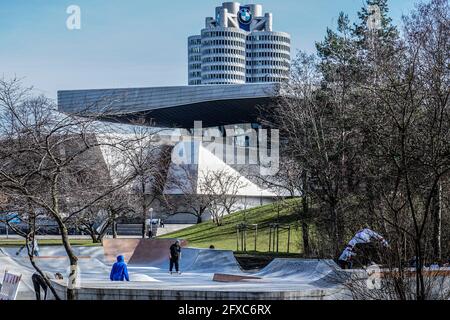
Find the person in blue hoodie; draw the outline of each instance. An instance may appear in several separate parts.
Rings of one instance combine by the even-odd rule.
[[[110,275],[110,280],[113,281],[125,281],[123,280],[129,281],[129,277],[126,263],[124,262],[124,258],[121,254],[117,257],[117,261],[113,266]]]

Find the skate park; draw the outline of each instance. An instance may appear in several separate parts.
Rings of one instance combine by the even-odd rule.
[[[169,274],[168,248],[174,239],[105,239],[102,247],[73,247],[78,258],[79,274],[76,289],[76,298],[80,300],[152,300],[156,299],[175,300],[238,300],[242,299],[287,300],[312,300],[349,299],[342,282],[346,274],[331,260],[299,259],[293,258],[276,258],[260,270],[243,270],[230,250],[204,249],[189,247],[188,243],[182,241],[180,268],[181,274]],[[15,247],[0,248],[1,274],[6,270],[23,275],[16,299],[34,299],[34,294],[31,276],[35,272],[26,253],[16,254],[19,248]],[[69,262],[62,246],[41,246],[39,257],[35,258],[36,263],[46,274],[62,273],[64,280],[51,280],[59,296],[64,300],[69,270]],[[130,282],[111,282],[108,276],[118,254],[124,255],[130,277]],[[48,299],[52,299],[50,293]]]
[[[327,0],[318,4],[230,2],[203,3],[139,1],[130,6],[123,2],[95,4],[83,0],[69,5],[6,4],[0,19],[5,22],[3,59],[5,63],[0,78],[0,302],[4,300],[91,300],[104,319],[106,309],[116,318],[125,318],[133,308],[101,308],[97,300],[145,300],[146,315],[158,309],[169,315],[173,308],[164,308],[165,300],[177,300],[188,309],[189,300],[214,300],[231,305],[233,300],[268,302],[291,300],[450,300],[450,102],[448,57],[450,9],[449,0],[368,0],[339,3]],[[37,308],[13,308],[21,315],[28,309],[35,317]],[[62,317],[69,311],[57,312],[53,308],[50,313]],[[313,307],[315,317],[326,308]],[[78,307],[77,315],[92,314]],[[158,302],[157,308],[152,308],[150,299]]]

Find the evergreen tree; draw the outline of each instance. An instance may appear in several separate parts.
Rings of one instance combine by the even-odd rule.
[[[356,42],[358,49],[358,57],[360,69],[359,71],[361,78],[371,82],[379,81],[379,74],[376,68],[383,62],[390,61],[395,56],[399,35],[397,28],[393,25],[392,20],[389,16],[388,0],[366,0],[366,4],[358,13],[359,21],[353,25],[353,36]]]
[[[384,46],[391,47],[398,38],[398,32],[396,27],[392,23],[392,18],[389,17],[389,13],[388,0],[366,0],[366,6],[362,7],[358,13],[359,23],[354,24],[353,33],[357,40],[361,48],[366,48],[374,44],[374,40],[378,46]]]
[[[347,80],[353,79],[353,74],[357,68],[357,49],[348,15],[341,12],[338,19],[337,31],[334,31],[329,28],[327,28],[325,39],[321,42],[316,43],[317,54],[320,59],[319,68],[323,75],[325,83],[334,83],[338,82],[343,83],[347,83]]]

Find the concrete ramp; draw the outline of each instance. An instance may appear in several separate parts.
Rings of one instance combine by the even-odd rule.
[[[224,250],[207,249],[183,247],[181,251],[180,270],[184,273],[199,273],[203,274],[214,273],[217,271],[229,273],[242,273],[242,271],[234,256],[232,251]],[[161,246],[154,246],[142,253],[148,255],[137,262],[133,257],[130,259],[129,268],[132,270],[137,270],[139,269],[157,272],[161,271],[165,272],[169,270],[169,252],[167,245],[160,241]]]
[[[336,265],[334,261],[330,260],[302,259],[284,259],[276,258],[259,272],[254,275],[285,279],[294,278],[301,278],[307,281],[316,281],[328,275],[336,273],[340,268]]]
[[[66,252],[63,246],[39,246],[39,252],[40,256],[66,256]],[[14,257],[26,257],[28,258],[27,248],[25,246],[19,253],[19,251],[21,247],[17,246],[19,247],[5,247],[1,249],[9,256]]]
[[[225,273],[241,273],[242,271],[237,261],[234,256],[233,252],[229,250],[205,249],[198,249],[198,254],[196,259],[192,265],[188,270],[189,272],[208,273],[214,273],[218,271]]]
[[[118,255],[123,255],[126,261],[129,265],[140,266],[158,266],[169,259],[169,248],[177,239],[104,239],[103,242],[105,261],[111,263],[115,262]],[[188,243],[184,240],[180,240],[182,248]]]
[[[135,264],[131,263],[128,265],[130,270],[136,270],[160,272],[161,271],[165,272],[169,270],[169,256],[168,249],[163,251],[163,256],[159,259],[155,259],[149,263],[143,263]],[[182,254],[179,262],[180,270],[184,272],[191,269],[193,264],[196,260],[201,249],[183,247],[181,251]]]
[[[123,255],[127,263],[133,254],[135,249],[141,240],[142,239],[104,239],[102,242],[104,253],[105,261],[111,263],[115,263],[117,255]]]

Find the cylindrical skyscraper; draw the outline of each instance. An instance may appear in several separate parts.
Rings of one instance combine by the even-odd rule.
[[[219,27],[211,29],[202,29],[201,64],[202,62],[201,74],[202,84],[241,84],[245,83],[246,75],[246,62],[245,58],[246,42],[246,32],[236,28]]]
[[[280,82],[288,80],[290,67],[290,38],[289,34],[282,32],[260,31],[254,31],[248,35],[247,39],[246,62],[247,66],[246,73],[246,82],[250,83],[267,82]]]
[[[201,59],[201,36],[192,36],[188,38],[188,85],[201,85],[201,64],[202,66]]]
[[[215,18],[209,17],[205,19],[205,28],[201,31],[201,35],[193,36],[188,38],[189,80],[189,85],[208,84],[238,84],[264,82],[281,82],[288,79],[290,66],[290,35],[286,33],[273,31],[273,18],[271,13],[263,14],[262,6],[258,4],[241,5],[236,2],[226,2],[215,9]]]

